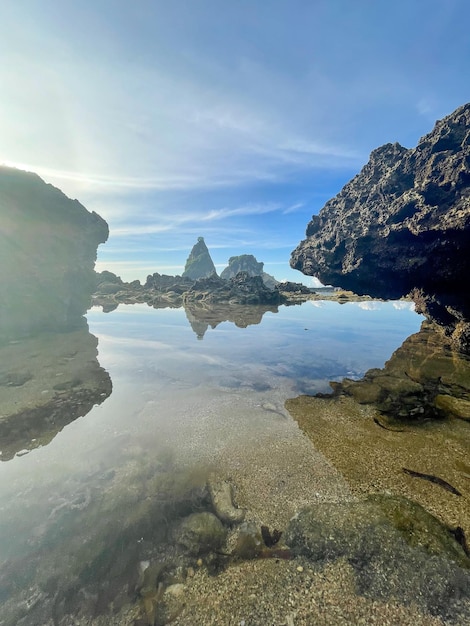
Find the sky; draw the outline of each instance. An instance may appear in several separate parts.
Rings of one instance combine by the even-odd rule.
[[[114,271],[125,280],[144,279],[150,273],[181,274],[192,246],[203,236],[219,273],[232,255],[253,254],[275,278],[312,284],[312,280],[289,267],[290,253],[304,237],[307,223],[365,164],[371,151],[384,143],[397,141],[410,148],[440,119],[470,100],[470,2],[466,0],[90,0],[4,0],[0,6],[0,163],[32,171],[105,218],[110,228],[110,240],[99,248],[97,269]]]

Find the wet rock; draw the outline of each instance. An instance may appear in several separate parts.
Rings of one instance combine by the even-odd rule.
[[[234,506],[233,501],[233,488],[231,484],[225,480],[219,483],[209,483],[209,490],[212,502],[216,515],[221,521],[231,525],[241,523],[245,516],[245,511]]]
[[[213,514],[206,511],[201,513],[194,513],[182,521],[174,531],[173,536],[175,542],[191,555],[196,556],[215,551],[220,550],[224,543],[227,537],[227,531],[219,519]]]
[[[285,541],[295,553],[316,562],[323,563],[343,558],[347,560],[354,569],[358,591],[366,596],[379,599],[395,597],[406,603],[417,602],[423,609],[446,618],[460,616],[462,602],[470,601],[470,561],[448,528],[417,504],[403,497],[378,495],[359,502],[320,504],[303,509],[289,524],[285,536]]]
[[[450,339],[445,336],[436,324],[424,322],[419,332],[412,335],[395,351],[383,369],[374,368],[366,372],[363,379],[356,381],[349,379],[331,384],[335,395],[343,393],[353,397],[359,404],[375,404],[382,413],[401,420],[431,418],[459,417],[463,419],[470,419],[470,360],[467,355],[455,350]]]
[[[240,559],[247,560],[258,558],[264,549],[264,543],[259,528],[252,522],[243,522],[238,529],[238,534],[234,550],[233,551],[233,556]]]
[[[446,414],[465,420],[470,420],[470,401],[448,395],[438,394],[434,400],[436,408],[440,411],[442,411]]]
[[[183,610],[185,605],[186,585],[181,583],[177,583],[167,587],[164,591],[161,600],[161,605],[158,607],[156,625],[162,625],[169,624],[176,619]]]

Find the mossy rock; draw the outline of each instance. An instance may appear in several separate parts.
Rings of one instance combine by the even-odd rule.
[[[292,552],[319,564],[340,559],[346,559],[354,570],[357,590],[362,595],[379,600],[395,598],[405,603],[418,603],[422,609],[445,618],[454,619],[461,623],[470,618],[470,560],[449,529],[419,505],[403,497],[384,495],[373,495],[362,501],[320,504],[303,509],[290,523],[284,536],[285,543],[291,548]]]
[[[209,512],[203,512],[193,514],[184,519],[175,529],[173,535],[175,542],[182,547],[191,555],[195,556],[219,550],[225,542],[227,535],[227,531],[217,517],[213,514]]]
[[[436,396],[434,401],[436,408],[448,415],[462,419],[470,420],[470,401],[448,395],[440,394]]]

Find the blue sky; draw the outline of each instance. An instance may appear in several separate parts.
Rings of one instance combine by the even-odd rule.
[[[290,252],[304,236],[307,221],[362,167],[372,149],[395,140],[410,148],[440,119],[470,99],[470,3],[466,0],[236,0],[82,0],[5,0],[0,9],[0,162],[32,170],[108,220],[111,234],[108,242],[99,248],[98,269],[111,269],[128,281],[154,272],[179,274],[197,237],[202,235],[220,272],[231,255],[248,253],[265,262],[265,270],[279,278],[310,283],[310,279],[288,267]]]

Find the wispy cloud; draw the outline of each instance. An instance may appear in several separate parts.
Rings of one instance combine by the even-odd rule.
[[[205,212],[197,211],[193,211],[171,214],[165,213],[162,211],[159,217],[160,221],[155,223],[139,224],[132,223],[114,228],[112,233],[114,237],[125,237],[133,235],[147,235],[161,233],[171,231],[177,229],[181,234],[181,227],[186,224],[204,224],[204,226],[198,226],[199,232],[202,228],[205,232],[210,232],[205,223],[215,222],[237,217],[264,215],[265,214],[280,210],[282,205],[270,202],[266,203],[248,204],[232,208],[227,208],[215,209]]]
[[[283,213],[284,215],[296,212],[299,209],[304,207],[306,203],[300,202],[292,205],[283,210]]]
[[[218,220],[238,216],[261,215],[277,211],[281,208],[281,205],[276,203],[267,203],[263,204],[250,204],[235,208],[225,208],[212,210],[205,215],[198,217],[202,221],[207,221]]]

